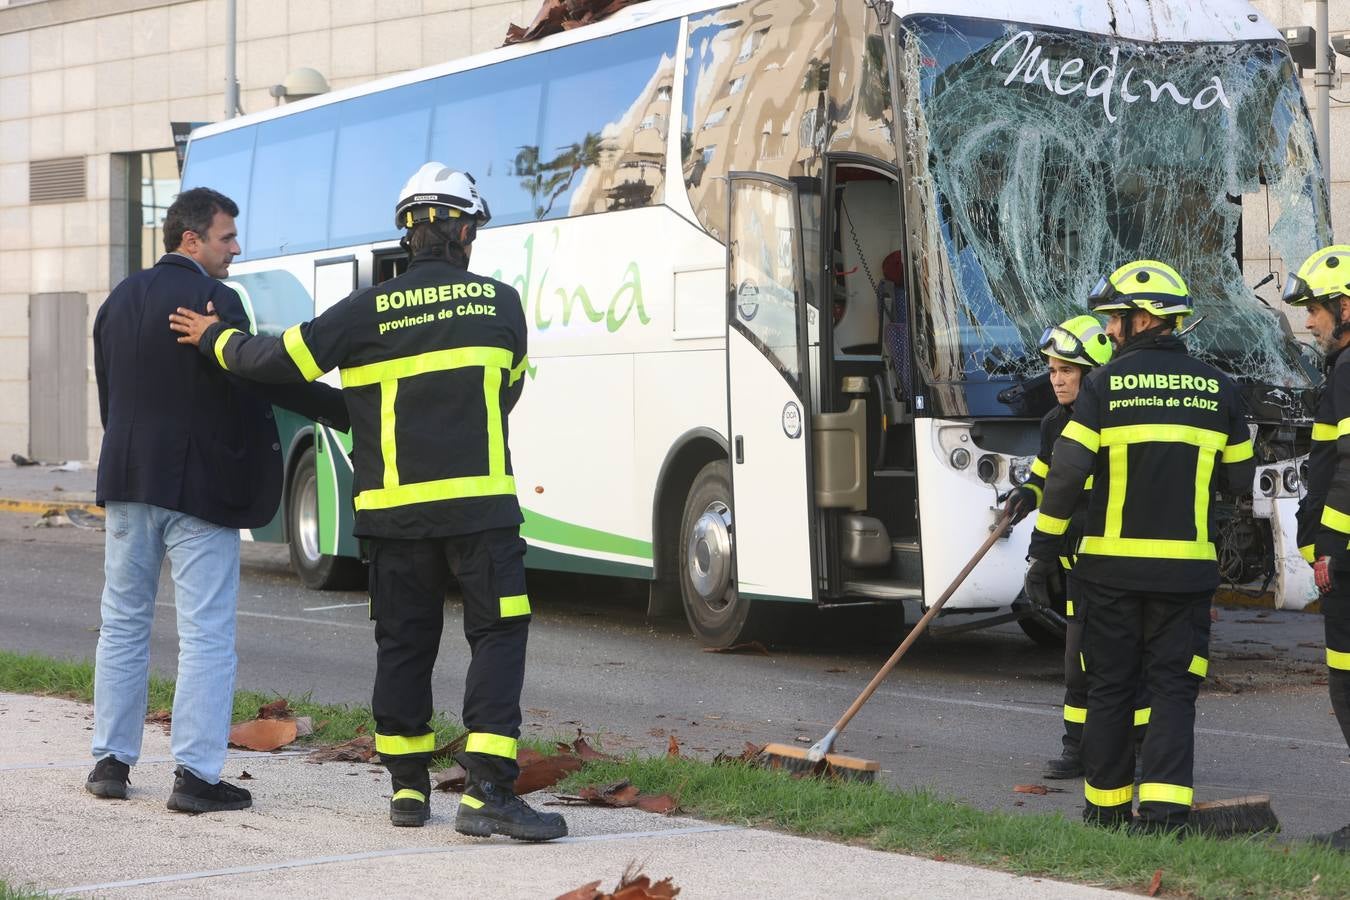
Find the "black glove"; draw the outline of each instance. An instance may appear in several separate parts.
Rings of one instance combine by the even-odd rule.
[[[1053,607],[1053,597],[1061,593],[1061,572],[1057,561],[1034,559],[1025,573],[1024,584],[1027,599],[1034,605],[1048,609]]]
[[[1011,516],[1011,524],[1015,526],[1019,523],[1037,507],[1036,494],[1028,487],[1024,485],[1014,488],[997,499],[1004,504],[1003,512]]]

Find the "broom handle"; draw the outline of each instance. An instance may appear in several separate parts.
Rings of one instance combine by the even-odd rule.
[[[995,528],[935,603],[929,608],[902,642],[834,726],[833,733],[841,733],[851,719],[871,696],[894,667],[926,629],[929,623],[940,611],[945,603],[982,559],[993,545],[1011,527],[1011,514],[1005,513],[998,521]]]

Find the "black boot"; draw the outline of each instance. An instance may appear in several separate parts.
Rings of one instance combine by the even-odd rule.
[[[1330,833],[1315,835],[1309,839],[1314,843],[1344,852],[1350,851],[1350,824]]]
[[[516,796],[510,787],[484,781],[473,783],[466,787],[455,820],[455,831],[469,836],[488,837],[495,833],[525,841],[548,841],[565,836],[568,832],[564,817],[557,813],[540,813]]]
[[[1084,776],[1084,770],[1078,748],[1066,746],[1063,750],[1061,756],[1047,761],[1043,774],[1044,778],[1057,780],[1078,778]]]
[[[397,827],[421,827],[430,819],[430,778],[425,764],[422,760],[392,759],[385,762],[390,772],[393,794],[390,805],[390,823]]]

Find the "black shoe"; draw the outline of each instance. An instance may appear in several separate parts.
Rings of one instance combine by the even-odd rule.
[[[1311,842],[1344,852],[1350,850],[1350,824],[1330,833],[1315,835],[1310,838]]]
[[[112,756],[107,756],[97,761],[95,766],[88,776],[85,786],[86,790],[97,797],[116,799],[128,799],[129,766]]]
[[[1084,770],[1079,752],[1073,749],[1065,748],[1060,757],[1046,761],[1043,777],[1049,779],[1072,779],[1084,776]]]
[[[565,836],[568,832],[563,816],[556,813],[540,813],[532,808],[507,788],[487,782],[476,782],[467,787],[462,797],[455,821],[455,831],[469,836],[488,837],[495,833],[525,841],[548,841]]]
[[[423,792],[410,789],[402,789],[395,793],[390,804],[390,816],[391,824],[398,827],[421,827],[430,819],[430,811],[427,796]]]
[[[175,771],[174,788],[166,804],[168,809],[181,812],[200,813],[246,809],[252,805],[251,794],[247,790],[230,784],[222,780],[214,784],[207,783],[180,765]]]

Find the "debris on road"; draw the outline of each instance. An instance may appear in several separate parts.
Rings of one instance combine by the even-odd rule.
[[[602,786],[591,785],[583,788],[573,795],[559,795],[558,800],[564,804],[601,806],[615,808],[630,808],[635,807],[644,811],[662,814],[669,814],[679,808],[678,800],[667,794],[657,795],[642,795],[639,789],[626,779],[621,780]]]
[[[1154,872],[1149,886],[1146,892],[1148,896],[1152,897],[1157,895],[1160,892],[1163,869],[1159,868]]]
[[[1065,793],[1066,789],[1055,787],[1050,787],[1043,784],[1019,784],[1014,786],[1014,792],[1018,793],[1038,795],[1045,795],[1049,793]]]
[[[771,654],[765,646],[758,640],[734,644],[724,648],[714,647],[707,647],[703,648],[703,652],[714,653],[737,653],[743,650],[748,650],[753,651],[765,656],[771,656]]]
[[[232,746],[258,751],[273,751],[292,743],[298,735],[298,728],[295,719],[255,719],[237,723],[230,728],[228,743]]]
[[[681,758],[680,747],[680,743],[673,733],[668,738],[667,756],[670,758]]]
[[[370,762],[376,757],[373,738],[367,735],[360,735],[352,739],[337,745],[316,750],[307,756],[306,760],[313,763],[334,762]]]
[[[757,745],[747,741],[742,752],[738,756],[723,752],[718,752],[713,761],[713,765],[720,765],[750,763],[754,762],[759,756],[763,749],[763,745]]]
[[[680,894],[680,888],[675,886],[670,876],[654,883],[646,876],[641,874],[640,866],[630,865],[623,875],[618,885],[612,893],[607,893],[600,890],[601,880],[596,880],[559,896],[556,900],[670,900]]]

